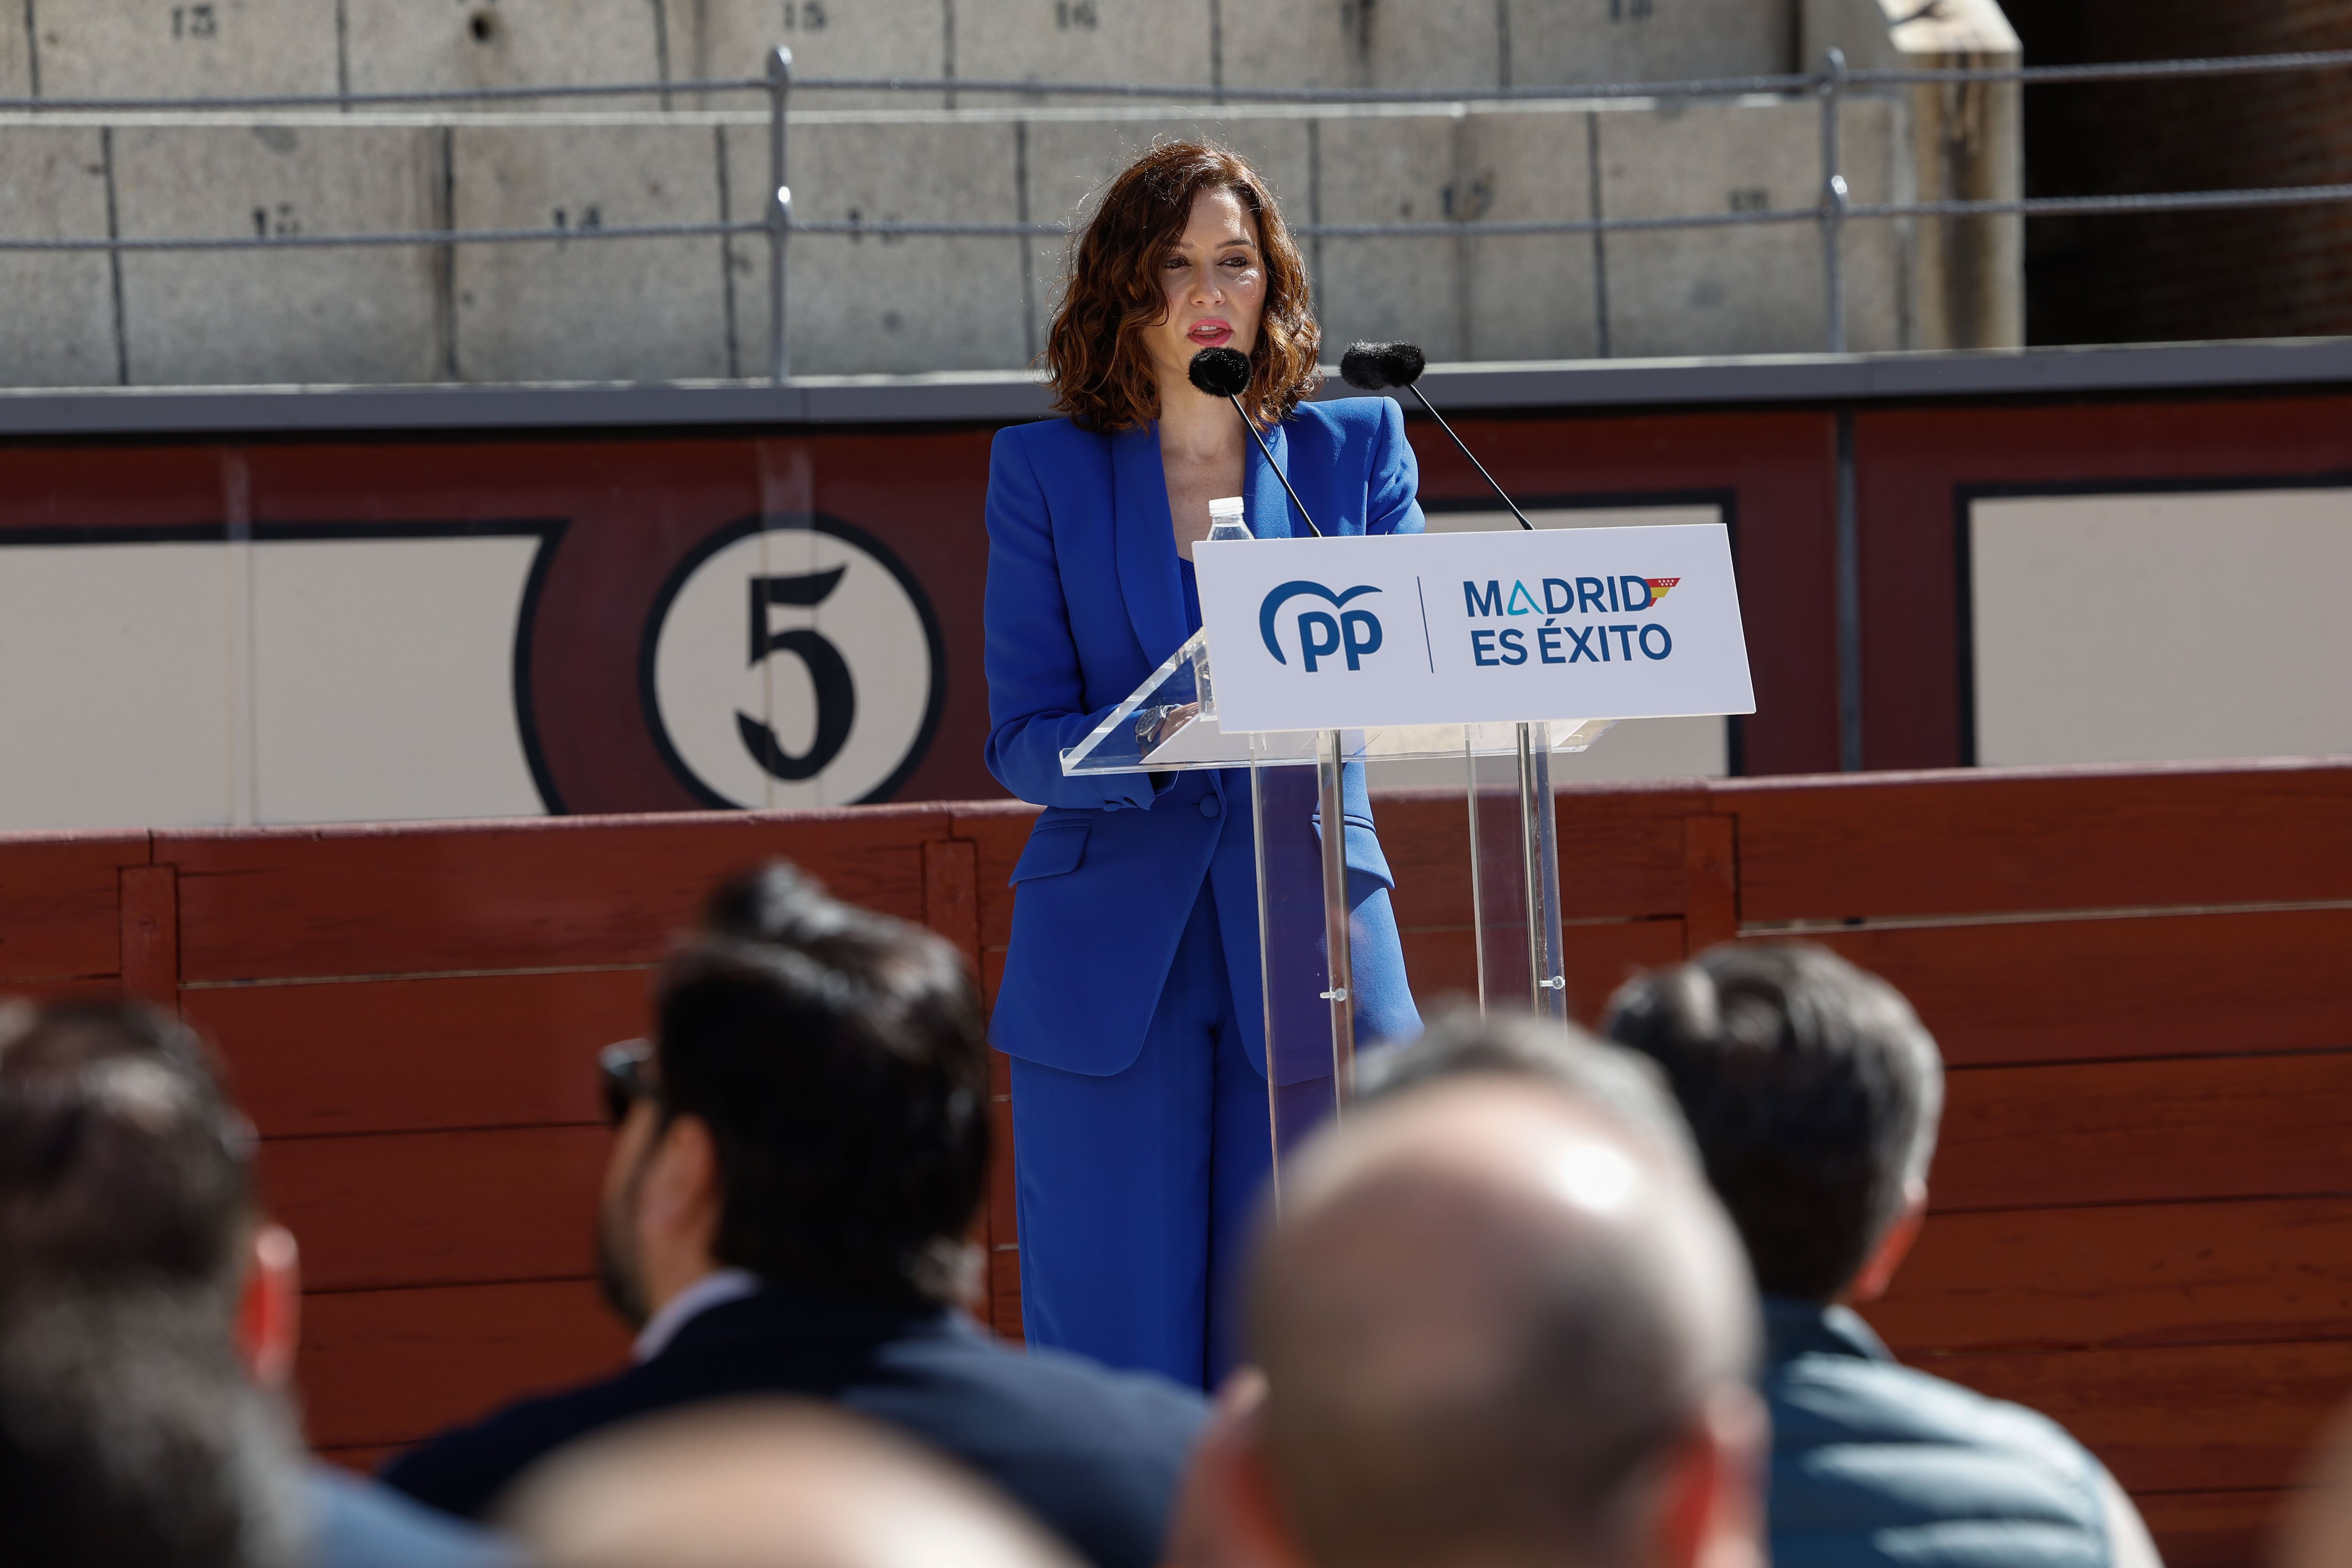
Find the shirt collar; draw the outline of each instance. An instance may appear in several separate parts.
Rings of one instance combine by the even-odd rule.
[[[1769,1358],[1774,1364],[1804,1354],[1832,1354],[1888,1363],[1895,1359],[1859,1314],[1847,1308],[1767,1295],[1761,1303],[1767,1335]]]
[[[644,1326],[633,1345],[632,1360],[639,1364],[650,1361],[662,1352],[686,1323],[713,1308],[756,1294],[761,1287],[758,1278],[747,1270],[724,1267],[706,1274],[673,1297]]]

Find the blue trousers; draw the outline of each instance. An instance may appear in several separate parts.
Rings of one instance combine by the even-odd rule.
[[[1212,883],[1203,883],[1189,917],[1139,1057],[1125,1070],[1104,1077],[1011,1058],[1024,1327],[1031,1342],[1076,1352],[1114,1366],[1154,1370],[1186,1384],[1211,1388],[1244,1356],[1240,1298],[1249,1241],[1273,1163],[1267,1082],[1244,1050]],[[1407,1038],[1419,1029],[1387,890],[1370,883],[1355,901],[1361,1040]],[[1286,1100],[1329,1106],[1328,1075],[1284,1087]]]
[[[1246,1056],[1227,977],[1213,891],[1203,885],[1183,933],[1139,1056],[1125,1071],[1105,1077],[1073,1073],[1013,1058],[1011,1062],[1024,1327],[1030,1342],[1077,1352],[1110,1365],[1154,1370],[1192,1386],[1210,1387],[1239,1359],[1239,1287],[1255,1210],[1272,1164],[1266,1082]]]

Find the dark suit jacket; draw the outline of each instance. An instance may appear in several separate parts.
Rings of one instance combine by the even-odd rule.
[[[460,1515],[481,1517],[526,1468],[555,1448],[611,1424],[699,1401],[763,1394],[825,1399],[903,1429],[957,1458],[1008,1492],[1100,1568],[1150,1568],[1157,1559],[1179,1475],[1205,1408],[1199,1396],[1154,1376],[1113,1373],[1079,1358],[1046,1351],[1016,1352],[953,1310],[885,1306],[773,1288],[691,1318],[659,1355],[600,1384],[511,1405],[477,1425],[444,1435],[391,1462],[382,1479],[426,1504]]]

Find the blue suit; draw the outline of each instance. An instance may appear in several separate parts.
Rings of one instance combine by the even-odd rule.
[[[991,773],[1017,796],[1045,807],[1013,872],[1016,913],[992,1026],[995,1044],[1012,1058],[1024,1321],[1032,1340],[1200,1384],[1220,1375],[1234,1349],[1221,1311],[1234,1285],[1250,1213],[1271,1162],[1248,771],[1065,777],[1058,760],[1181,644],[1190,630],[1155,428],[1103,436],[1060,421],[1007,428],[994,438],[987,507],[991,550],[985,606]],[[1416,462],[1393,402],[1361,399],[1302,406],[1267,442],[1326,533],[1420,532]],[[1344,772],[1345,856],[1357,928],[1353,952],[1360,1035],[1393,1038],[1417,1030],[1362,768]],[[1245,513],[1260,539],[1308,532],[1253,443],[1245,460]]]

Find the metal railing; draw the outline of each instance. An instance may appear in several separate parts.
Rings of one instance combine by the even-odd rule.
[[[1292,225],[1307,238],[1467,238],[1586,235],[1812,223],[1820,228],[1828,351],[1846,353],[1842,232],[1853,221],[2093,216],[2236,209],[2352,201],[2352,184],[2060,197],[1855,203],[1843,173],[1839,110],[1844,97],[1858,89],[1971,83],[2076,84],[2226,77],[2352,67],[2352,49],[2091,65],[1849,69],[1841,50],[1829,49],[1820,71],[1628,83],[1445,89],[1314,89],[924,78],[794,78],[791,50],[774,48],[761,79],[177,99],[0,99],[0,113],[35,116],[172,111],[348,110],[394,106],[650,97],[667,109],[678,97],[755,92],[765,95],[771,179],[759,219],[541,228],[445,229],[347,234],[150,237],[0,238],[0,251],[121,253],[462,245],[765,236],[770,255],[769,379],[781,384],[791,375],[786,287],[792,236],[1055,238],[1069,233],[1065,223],[795,219],[788,174],[788,113],[793,92],[824,91],[1148,100],[1212,108],[1258,103],[1307,105],[1454,104],[1811,95],[1821,106],[1822,195],[1814,206],[1619,217]]]

